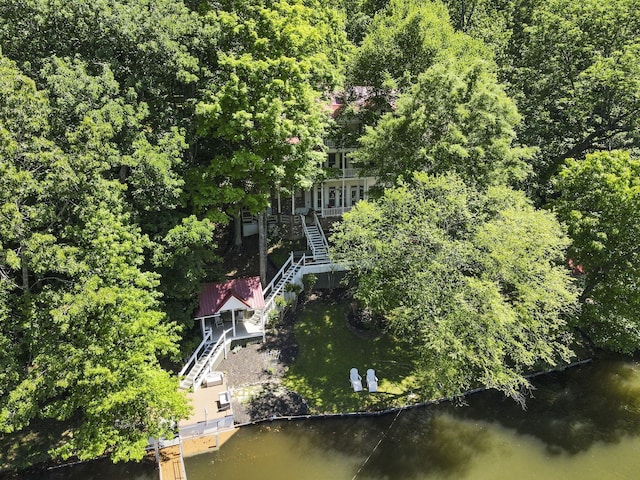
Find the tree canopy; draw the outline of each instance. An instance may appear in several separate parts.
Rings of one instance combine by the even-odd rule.
[[[151,247],[148,239],[131,223],[119,180],[109,179],[110,160],[119,164],[118,152],[110,150],[110,142],[123,116],[117,105],[82,113],[76,125],[68,125],[66,142],[59,142],[48,120],[54,110],[43,92],[36,89],[34,82],[16,68],[14,63],[0,56],[0,187],[0,208],[3,218],[0,236],[2,315],[0,342],[7,343],[0,364],[7,367],[0,393],[0,424],[4,433],[22,428],[38,417],[70,421],[73,435],[56,454],[90,459],[108,450],[115,459],[142,458],[149,436],[170,436],[170,427],[164,420],[183,417],[188,411],[184,397],[177,390],[177,381],[159,366],[159,357],[176,351],[177,329],[158,308],[157,275],[143,269],[145,249]]]
[[[521,133],[521,142],[540,148],[538,171],[543,187],[567,158],[584,158],[585,154],[599,149],[626,148],[638,145],[638,110],[640,106],[640,10],[635,0],[592,0],[581,2],[562,0],[547,0],[533,3],[527,8],[521,7],[516,17],[521,23],[511,25],[513,31],[502,66],[503,74],[524,118]]]
[[[530,171],[525,161],[533,153],[528,149],[515,145],[515,130],[520,118],[514,103],[499,85],[490,65],[479,59],[463,65],[453,61],[436,63],[417,77],[417,82],[409,92],[398,99],[396,109],[382,117],[375,127],[369,127],[360,141],[362,146],[357,153],[357,159],[367,172],[374,174],[381,186],[393,186],[399,177],[410,178],[414,171],[425,171],[431,173],[456,172],[467,181],[481,185],[514,183],[523,180]]]
[[[554,184],[559,197],[553,203],[554,209],[569,228],[569,233],[573,241],[569,251],[569,256],[583,278],[582,311],[576,323],[598,346],[617,351],[630,354],[640,349],[640,321],[637,316],[640,309],[640,294],[637,287],[640,279],[640,250],[638,243],[640,226],[640,160],[631,158],[629,152],[615,151],[588,154],[583,161],[569,159],[561,170]]]
[[[392,0],[385,8],[377,13],[360,47],[356,52],[351,62],[348,81],[354,85],[362,85],[372,87],[377,93],[386,93],[392,91],[403,92],[416,82],[418,76],[439,61],[452,58],[463,60],[487,51],[482,44],[465,35],[456,33],[450,24],[447,10],[443,4],[439,2],[408,0]]]
[[[393,333],[412,342],[416,348],[421,374],[420,381],[429,398],[458,395],[479,385],[497,389],[522,402],[529,384],[524,375],[534,368],[566,361],[571,357],[570,338],[566,328],[566,316],[575,311],[577,295],[563,257],[570,240],[552,213],[535,209],[523,193],[499,185],[484,191],[467,186],[455,175],[432,176],[417,172],[411,182],[389,190],[376,202],[361,201],[348,213],[331,238],[334,243],[333,258],[350,264],[357,281],[356,296],[366,308],[385,316]]]

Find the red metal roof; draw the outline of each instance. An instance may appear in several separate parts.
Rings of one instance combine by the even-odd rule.
[[[220,308],[232,297],[236,298],[247,306],[248,309],[256,310],[264,307],[265,303],[260,277],[255,277],[243,278],[231,280],[223,283],[208,283],[204,284],[199,297],[199,308],[195,318],[210,316],[218,313]]]

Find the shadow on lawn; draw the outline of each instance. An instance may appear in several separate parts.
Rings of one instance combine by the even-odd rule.
[[[312,413],[335,413],[386,409],[392,406],[403,406],[406,402],[406,398],[413,388],[414,364],[409,346],[388,335],[370,336],[359,335],[348,325],[349,300],[330,298],[322,298],[307,303],[298,313],[294,328],[295,342],[299,348],[299,355],[289,367],[283,383],[291,390],[297,392],[308,400]],[[375,393],[353,391],[349,378],[351,368],[357,368],[364,380],[367,369],[374,369],[379,380],[379,391]]]

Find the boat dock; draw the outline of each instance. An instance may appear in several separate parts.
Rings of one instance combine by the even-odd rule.
[[[230,438],[238,430],[233,421],[233,411],[227,386],[226,377],[220,373],[219,380],[215,377],[204,387],[186,394],[193,407],[193,412],[192,416],[179,422],[178,426],[179,436],[171,441],[162,442],[158,447],[157,457],[160,480],[187,480],[184,464],[184,458],[216,450]]]

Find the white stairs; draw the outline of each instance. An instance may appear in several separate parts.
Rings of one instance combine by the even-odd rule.
[[[188,389],[192,387],[194,383],[196,378],[202,371],[209,359],[215,344],[209,343],[202,352],[202,356],[198,359],[189,372],[189,374],[182,380],[180,384],[181,388]]]
[[[315,221],[313,225],[306,225],[304,216],[302,217],[303,227],[306,239],[314,258],[318,260],[328,259],[329,247],[326,237],[316,216],[314,214],[314,219]]]
[[[192,388],[197,389],[210,364],[215,362],[215,359],[220,356],[221,352],[225,347],[225,338],[220,338],[215,344],[210,334],[208,334],[179,374],[180,376],[188,372],[180,383],[180,387],[184,389]],[[265,297],[265,308],[261,311],[256,311],[248,321],[258,324],[263,321],[263,317],[266,319],[271,310],[277,307],[275,299],[278,295],[282,295],[285,290],[286,284],[294,282],[301,273],[303,261],[294,262],[293,253],[290,258],[268,286],[264,289]]]

